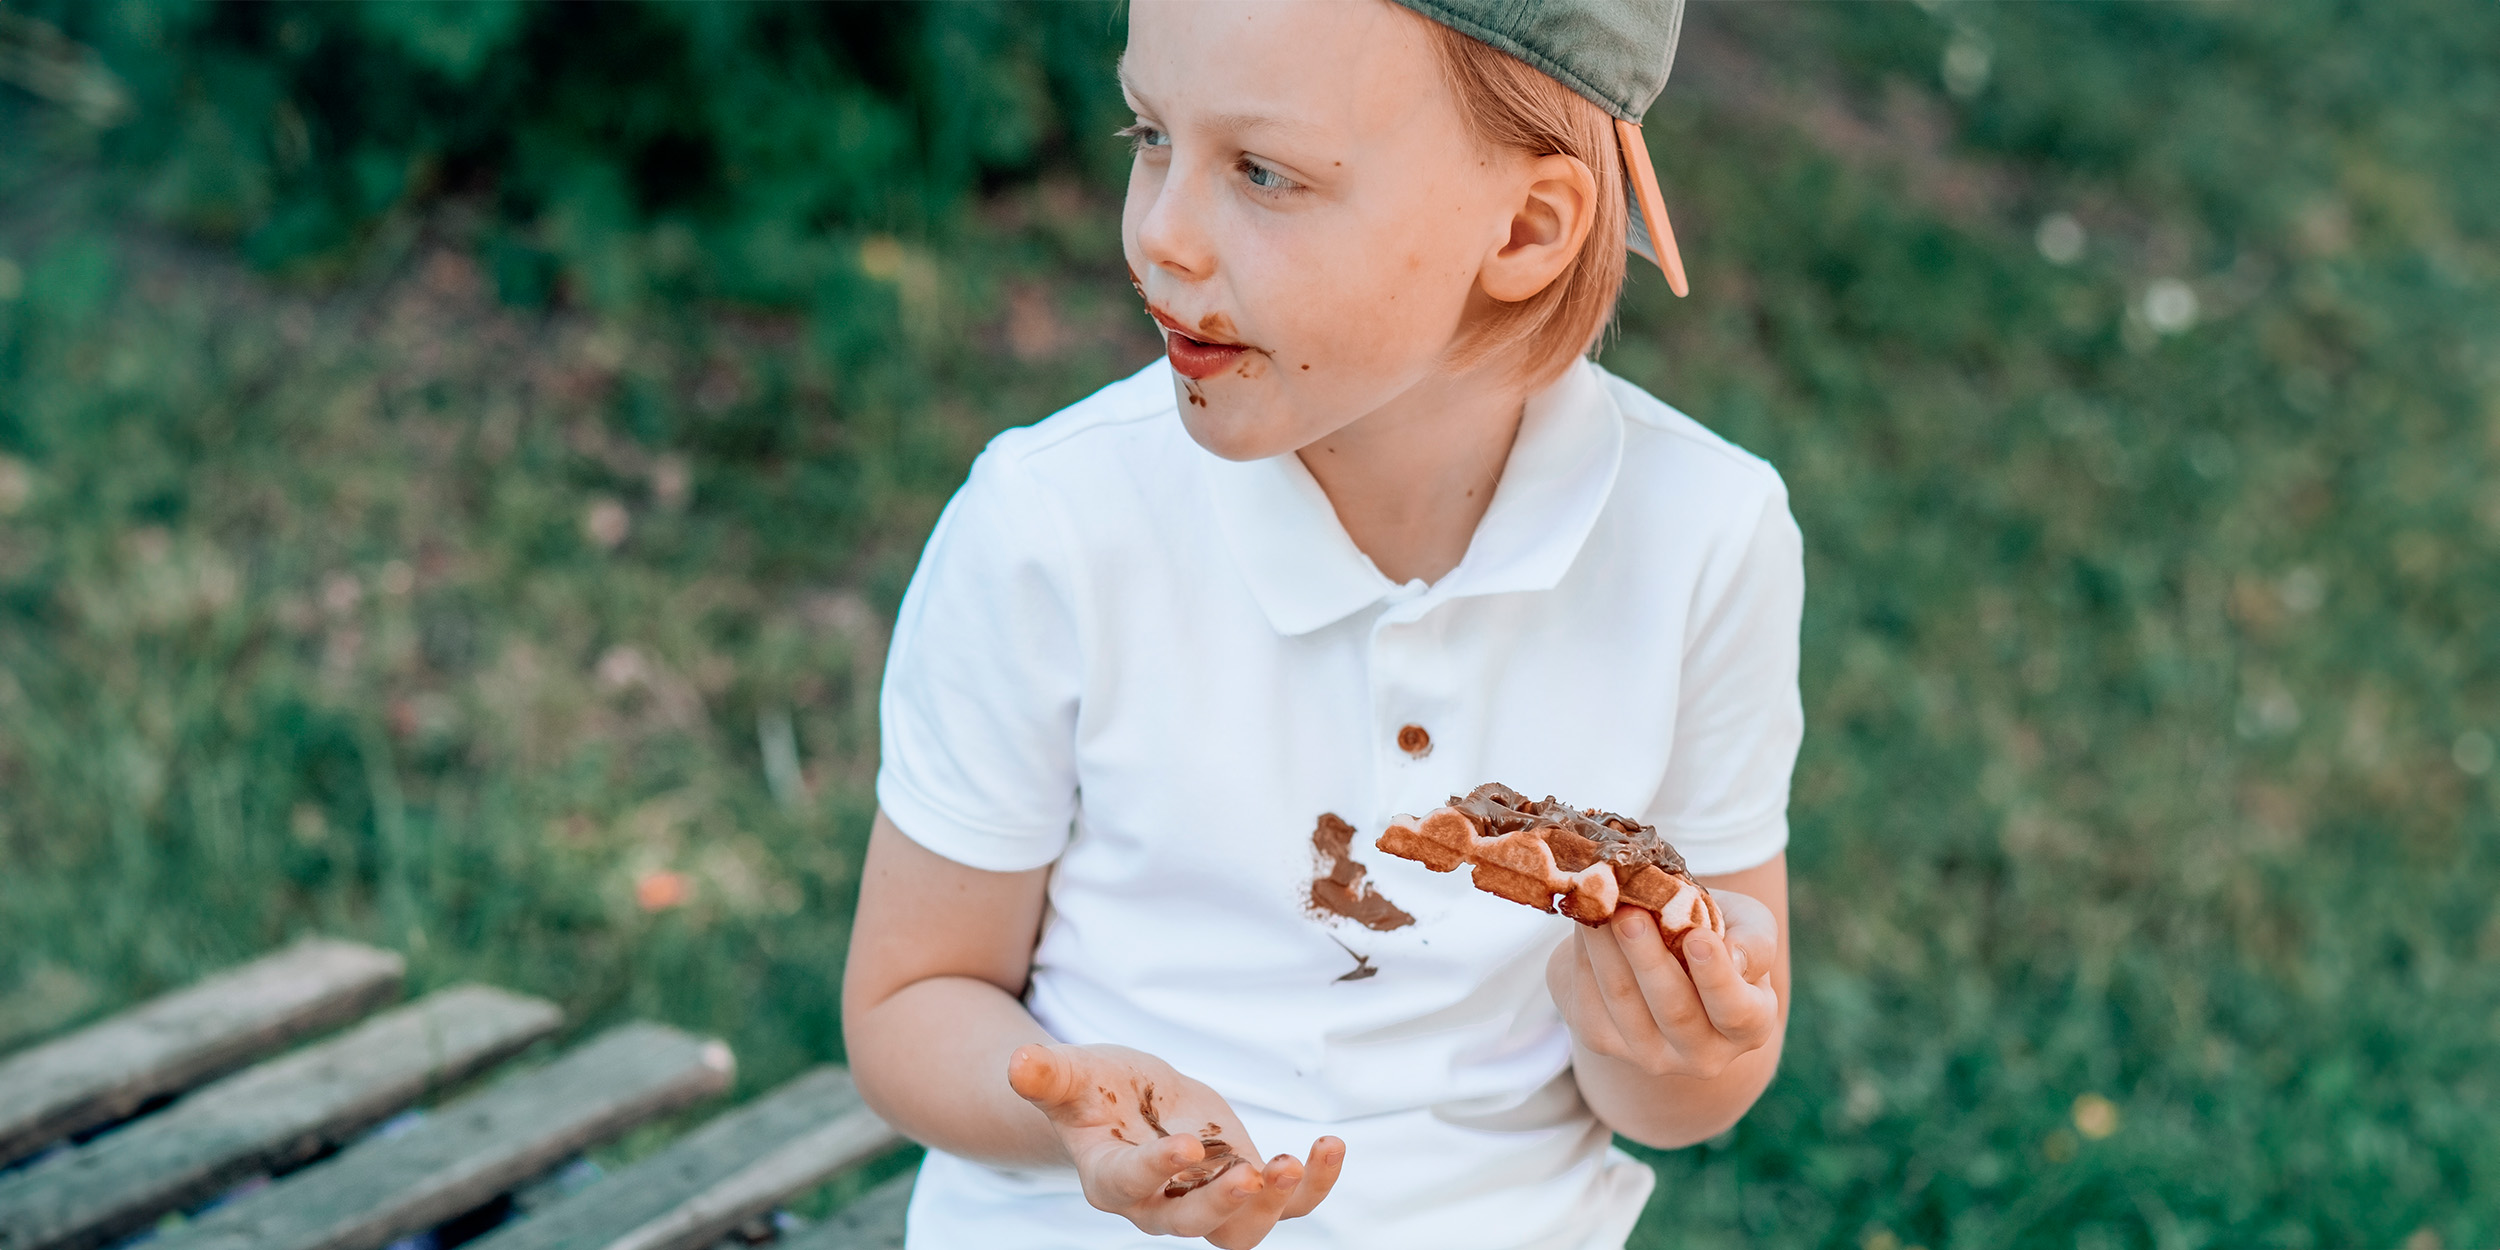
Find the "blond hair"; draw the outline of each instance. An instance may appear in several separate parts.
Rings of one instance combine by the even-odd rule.
[[[1628,215],[1622,157],[1611,115],[1543,72],[1498,49],[1437,22],[1431,22],[1444,72],[1471,136],[1488,147],[1521,151],[1533,156],[1568,155],[1587,165],[1597,183],[1594,219],[1573,263],[1536,295],[1503,305],[1458,347],[1450,364],[1464,369],[1510,351],[1518,354],[1517,374],[1531,385],[1541,385],[1560,375],[1576,358],[1592,350],[1612,317],[1625,276]]]

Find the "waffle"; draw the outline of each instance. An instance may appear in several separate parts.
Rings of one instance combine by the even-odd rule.
[[[1445,873],[1470,864],[1473,884],[1482,891],[1592,926],[1605,924],[1621,905],[1638,906],[1655,913],[1671,945],[1696,928],[1724,935],[1724,917],[1710,893],[1689,872],[1682,857],[1650,827],[1613,813],[1571,807],[1551,797],[1537,803],[1498,783],[1488,783],[1422,817],[1398,816],[1376,842],[1379,850]]]

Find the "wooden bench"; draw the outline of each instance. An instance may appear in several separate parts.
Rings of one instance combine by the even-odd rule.
[[[692,1131],[632,1166],[572,1187],[546,1180],[591,1148],[728,1091],[736,1065],[727,1045],[647,1022],[625,1023],[538,1063],[509,1063],[562,1025],[554,1005],[487,986],[458,985],[373,1015],[399,997],[405,968],[397,955],[347,943],[313,939],[0,1061],[0,1250],[90,1250],[154,1229],[150,1250],[375,1250],[426,1231],[483,1250],[694,1250],[769,1242],[802,1250],[898,1249],[910,1176],[896,1176],[813,1227],[775,1213],[787,1202],[904,1144],[860,1099],[844,1069],[821,1066]]]

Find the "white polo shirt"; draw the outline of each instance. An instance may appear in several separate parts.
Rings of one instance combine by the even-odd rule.
[[[1461,564],[1435,584],[1389,582],[1354,545],[1296,456],[1228,463],[1194,444],[1178,418],[1169,366],[1159,362],[1049,418],[994,439],[938,523],[902,606],[883,689],[879,802],[902,832],[940,855],[993,872],[1054,865],[1027,1004],[1058,1039],[1126,1044],[1158,1055],[1227,1096],[1262,1152],[1303,1154],[1322,1132],[1349,1143],[1342,1182],[1314,1215],[1279,1226],[1270,1247],[1613,1250],[1638,1218],[1652,1175],[1611,1143],[1569,1082],[1569,1039],[1542,979],[1546,956],[1571,926],[1371,848],[1385,824],[1492,780],[1649,820],[1705,875],[1759,865],[1785,847],[1788,783],[1803,724],[1796,680],[1802,544],[1773,469],[1587,361],[1532,399],[1494,498]],[[909,1245],[915,1249],[1168,1246],[1085,1204],[1070,1171],[1008,1172],[931,1151],[911,1205]],[[1381,932],[1312,909],[1315,826],[1323,812],[1348,820],[1369,881],[1414,923]]]

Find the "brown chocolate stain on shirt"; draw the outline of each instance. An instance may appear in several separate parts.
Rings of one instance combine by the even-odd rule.
[[[1365,880],[1368,870],[1351,856],[1354,827],[1332,812],[1320,815],[1312,837],[1312,845],[1325,864],[1323,872],[1312,880],[1310,903],[1316,911],[1349,919],[1377,931],[1392,930],[1414,924],[1414,918],[1381,895]]]
[[[1329,934],[1330,939],[1356,961],[1355,968],[1334,979],[1338,983],[1344,983],[1365,980],[1377,975],[1379,971],[1378,967],[1371,962],[1369,957],[1354,951],[1343,942],[1335,938],[1334,934]]]

